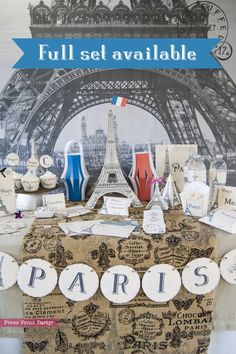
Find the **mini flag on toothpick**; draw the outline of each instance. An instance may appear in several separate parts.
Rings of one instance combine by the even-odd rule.
[[[123,107],[126,107],[127,101],[128,99],[123,97],[113,96],[112,101],[112,105]]]

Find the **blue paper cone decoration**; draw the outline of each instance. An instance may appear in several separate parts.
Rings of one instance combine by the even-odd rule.
[[[85,194],[86,188],[89,178],[89,176],[85,165],[84,160],[82,145],[77,143],[74,141],[69,141],[65,147],[65,165],[63,173],[61,178],[63,179],[66,189],[67,199],[71,201],[81,201],[85,199]]]

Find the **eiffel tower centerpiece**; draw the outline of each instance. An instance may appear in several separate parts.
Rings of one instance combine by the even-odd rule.
[[[86,208],[90,209],[94,208],[99,198],[109,193],[118,193],[123,195],[132,200],[133,206],[138,207],[142,207],[141,203],[136,195],[128,184],[124,176],[118,159],[116,147],[116,139],[114,129],[113,118],[113,114],[112,110],[109,110],[108,115],[108,129],[106,151],[105,159],[104,164],[94,191],[87,203]]]

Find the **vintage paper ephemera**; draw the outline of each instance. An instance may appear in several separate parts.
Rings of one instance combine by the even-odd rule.
[[[230,233],[236,233],[236,211],[224,208],[219,208],[210,212],[204,217],[198,220],[204,223],[223,230]]]
[[[132,200],[127,198],[114,197],[110,197],[104,196],[104,203],[100,211],[98,212],[101,214],[106,214],[121,216],[127,216],[129,215],[128,208],[130,207]]]
[[[119,221],[107,220],[109,221],[99,220],[93,220],[91,221],[79,221],[68,223],[60,223],[59,225],[61,229],[65,232],[67,236],[88,235],[96,235],[111,236],[124,238],[128,238],[137,226],[134,223],[128,220]]]

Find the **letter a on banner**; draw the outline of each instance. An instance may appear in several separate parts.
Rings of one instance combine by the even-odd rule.
[[[137,294],[140,289],[140,279],[138,273],[131,268],[131,267],[121,265],[115,266],[108,269],[103,275],[101,279],[100,284],[101,290],[104,296],[110,301],[116,303],[125,303],[131,301]]]
[[[19,269],[17,277],[17,281],[18,285],[23,292],[28,295],[34,297],[41,297],[45,296],[49,294],[53,291],[56,286],[57,282],[57,272],[50,263],[44,260],[40,259],[30,259],[21,265]]]
[[[99,286],[99,279],[97,273],[89,266],[85,264],[74,264],[65,268],[60,275],[59,280],[59,287],[62,293],[68,298],[73,301],[83,301],[87,300],[93,296],[96,292]]]
[[[164,302],[168,301],[173,298],[177,295],[181,287],[181,278],[179,272],[173,266],[166,264],[158,264],[160,265],[155,265],[148,269],[144,275],[142,281],[142,287],[144,292],[148,298],[156,302]]]
[[[198,258],[188,263],[184,269],[182,273],[182,281],[185,288],[191,293],[199,295],[208,293],[214,290],[217,286],[220,280],[220,271],[218,266],[215,262],[208,258]]]

